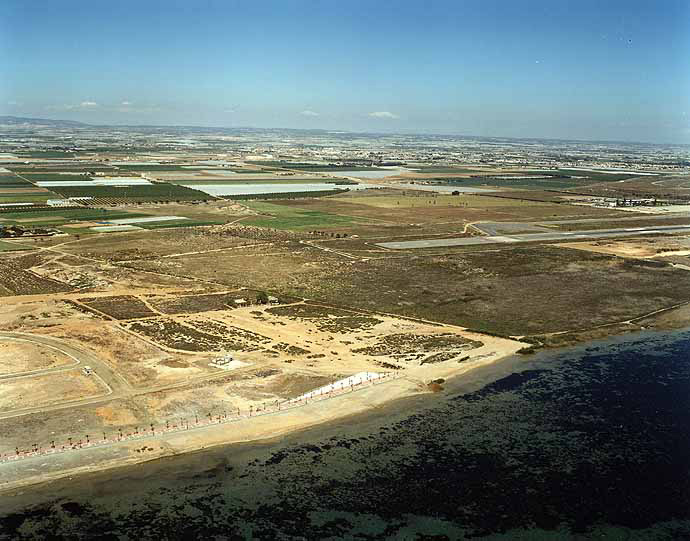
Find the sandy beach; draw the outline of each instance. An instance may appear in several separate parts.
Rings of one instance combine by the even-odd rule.
[[[521,342],[467,332],[470,339],[481,339],[483,345],[471,351],[470,358],[460,363],[452,361],[409,368],[394,378],[325,400],[315,401],[293,409],[179,432],[157,435],[104,447],[84,448],[51,455],[35,456],[0,464],[0,493],[11,493],[30,485],[126,466],[228,444],[278,439],[303,429],[365,412],[388,405],[399,399],[432,392],[429,381],[452,378],[456,382],[478,368],[500,362],[524,346]]]

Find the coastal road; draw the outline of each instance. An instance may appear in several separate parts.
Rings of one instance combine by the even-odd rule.
[[[384,248],[397,250],[480,245],[503,244],[513,244],[533,242],[573,241],[660,234],[690,234],[690,225],[676,225],[668,226],[624,228],[608,229],[586,230],[574,232],[554,232],[532,233],[480,237],[433,239],[409,241],[385,242],[376,245]]]

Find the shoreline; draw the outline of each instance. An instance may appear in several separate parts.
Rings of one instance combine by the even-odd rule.
[[[432,380],[449,379],[456,381],[480,368],[495,365],[514,355],[527,344],[518,341],[468,332],[469,337],[483,340],[483,345],[471,352],[470,359],[461,362],[451,361],[401,370],[394,378],[347,393],[316,401],[291,409],[219,424],[211,424],[188,431],[172,432],[100,447],[84,448],[69,452],[33,456],[0,464],[0,474],[8,479],[0,481],[0,496],[19,495],[28,487],[48,484],[62,479],[101,473],[110,470],[142,464],[164,458],[184,455],[226,445],[267,442],[289,436],[325,423],[334,422],[389,406],[398,400],[434,393],[426,384]],[[27,475],[26,470],[36,470],[41,468],[45,470]]]
[[[687,328],[690,321],[690,305],[685,304],[653,315],[635,319],[635,323],[617,324],[586,330],[570,332],[558,335],[537,348],[521,337],[502,337],[464,329],[464,336],[482,341],[483,345],[471,352],[470,359],[459,364],[454,361],[408,368],[396,373],[394,379],[350,393],[285,411],[274,412],[258,417],[194,428],[195,430],[161,434],[99,447],[87,448],[0,463],[0,496],[47,483],[151,462],[159,459],[185,455],[227,445],[268,442],[328,423],[336,422],[351,416],[366,414],[380,408],[389,406],[399,400],[433,394],[433,390],[427,384],[433,380],[446,379],[449,387],[464,387],[463,383],[472,380],[472,373],[487,366],[499,366],[511,356],[530,362],[560,349],[585,346],[600,341],[627,341],[633,334],[649,332],[672,332]],[[44,459],[43,464],[35,467],[40,458]]]
[[[448,400],[453,401],[455,397],[475,393],[494,383],[521,372],[549,370],[561,355],[586,355],[590,350],[595,352],[604,347],[615,349],[629,342],[639,342],[650,338],[654,340],[676,340],[683,333],[690,333],[690,325],[673,331],[646,331],[590,341],[573,346],[546,350],[527,356],[517,354],[475,367],[447,380],[446,389],[441,393],[420,392],[403,395],[358,411],[347,412],[300,427],[291,427],[283,433],[247,440],[225,441],[184,452],[168,452],[160,456],[140,457],[136,462],[111,464],[106,468],[82,468],[65,475],[36,479],[21,486],[0,488],[0,496],[3,502],[3,518],[25,513],[31,510],[48,509],[61,502],[81,501],[87,494],[99,499],[121,498],[125,495],[117,486],[134,484],[144,490],[155,478],[179,479],[184,483],[204,482],[217,473],[240,468],[256,459],[267,460],[276,453],[280,454],[287,450],[325,441],[335,436],[341,438],[365,438],[380,430],[433,410],[440,401]]]

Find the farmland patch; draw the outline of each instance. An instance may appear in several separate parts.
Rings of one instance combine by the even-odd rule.
[[[96,297],[90,298],[82,298],[78,300],[88,307],[105,314],[115,319],[121,320],[141,318],[158,315],[150,309],[139,299],[133,296],[124,295],[122,296]]]

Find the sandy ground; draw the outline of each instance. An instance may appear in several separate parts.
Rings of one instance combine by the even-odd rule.
[[[71,365],[76,361],[63,353],[45,346],[25,342],[18,340],[5,340],[0,342],[0,376],[11,374],[16,375],[21,373]]]
[[[75,400],[88,397],[92,397],[106,394],[108,390],[99,378],[85,375],[78,369],[68,371],[17,378],[0,382],[0,413],[34,407],[60,403],[67,400]]]
[[[401,377],[327,400],[313,403],[300,408],[239,421],[229,424],[214,425],[200,429],[144,439],[101,448],[72,451],[56,455],[32,458],[0,465],[0,491],[11,491],[27,485],[87,472],[98,471],[224,444],[276,438],[291,432],[375,408],[400,398],[430,391],[426,383],[431,379],[458,377],[481,366],[495,362],[519,349],[523,344],[515,341],[485,336],[485,344],[472,352],[471,359],[462,363],[450,362],[410,369]]]

